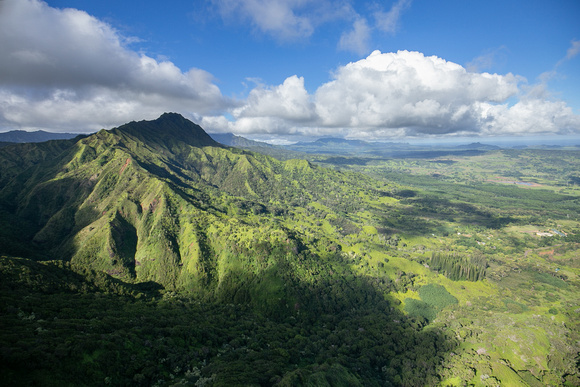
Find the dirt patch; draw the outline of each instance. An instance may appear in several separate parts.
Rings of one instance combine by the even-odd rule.
[[[539,252],[538,254],[541,256],[545,255],[552,256],[553,256],[555,251],[554,250],[553,248],[552,250]]]
[[[128,157],[125,163],[121,168],[119,174],[122,174],[123,172],[131,162],[131,159],[129,158]]]

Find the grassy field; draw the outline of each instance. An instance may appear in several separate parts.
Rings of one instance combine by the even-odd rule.
[[[391,212],[403,214],[408,219],[387,222],[391,231],[400,237],[396,249],[384,250],[371,248],[364,242],[355,243],[345,250],[363,258],[353,269],[363,274],[387,278],[404,286],[390,295],[400,302],[398,309],[405,312],[407,303],[420,300],[418,290],[429,283],[442,286],[459,301],[442,309],[429,324],[453,331],[460,345],[446,361],[445,376],[440,385],[576,385],[579,381],[575,358],[578,353],[580,295],[580,238],[580,186],[575,178],[580,170],[580,151],[555,152],[539,150],[509,151],[492,151],[483,155],[428,159],[370,161],[351,165],[341,163],[340,169],[361,172],[399,184],[406,195],[368,204],[390,206]],[[479,253],[487,259],[487,277],[480,281],[454,281],[428,269],[431,255],[435,252],[444,252],[467,258]],[[360,219],[370,220],[368,214]],[[471,364],[467,372],[464,364]]]

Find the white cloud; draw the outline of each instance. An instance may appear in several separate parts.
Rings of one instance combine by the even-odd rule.
[[[567,74],[561,72],[561,66],[565,63],[571,60],[580,53],[580,41],[572,40],[565,56],[558,61],[551,70],[546,71],[540,74],[537,78],[537,83],[530,85],[526,85],[523,89],[526,98],[531,99],[547,99],[551,97],[551,93],[548,87],[549,84],[552,80],[565,79]]]
[[[397,32],[402,14],[406,9],[410,7],[412,0],[399,0],[392,5],[390,10],[386,12],[381,9],[376,10],[373,14],[374,20],[374,24],[370,25],[365,17],[363,17],[351,8],[349,8],[347,14],[354,19],[353,26],[350,30],[343,32],[338,43],[339,50],[349,51],[361,55],[368,53],[371,39],[372,32],[377,29],[393,35]]]
[[[304,79],[301,77],[293,76],[286,79],[282,85],[270,88],[258,87],[252,90],[249,95],[244,106],[233,110],[233,116],[239,119],[249,117],[276,117],[291,121],[304,121],[311,120],[314,116],[314,107],[304,86]]]
[[[563,58],[558,61],[554,67],[554,71],[559,67],[566,62],[571,60],[575,57],[580,53],[580,41],[576,40],[572,40],[566,54]]]
[[[453,135],[498,135],[559,134],[580,133],[580,119],[564,102],[546,100],[535,94],[521,95],[522,86],[526,86],[525,79],[511,74],[502,75],[467,71],[464,67],[434,56],[426,56],[418,52],[400,51],[396,53],[382,53],[375,51],[366,58],[346,65],[336,70],[333,80],[320,86],[310,97],[304,88],[303,79],[295,76],[289,78],[281,85],[268,88],[261,86],[253,90],[243,106],[233,111],[234,121],[221,120],[215,117],[205,120],[210,130],[231,131],[242,134],[265,133],[284,135],[291,133],[311,136],[340,134],[355,138],[386,139],[396,136]],[[511,106],[506,101],[521,99]]]
[[[402,14],[406,9],[410,7],[412,0],[398,0],[392,7],[389,12],[379,11],[375,12],[375,18],[377,27],[383,31],[388,33],[393,34],[397,31]]]
[[[244,100],[234,102],[224,98],[208,72],[194,68],[184,72],[167,60],[157,60],[129,49],[124,43],[132,38],[123,37],[111,26],[81,11],[70,9],[55,9],[38,0],[0,0],[0,123],[3,129],[47,129],[79,132],[112,127],[132,120],[153,119],[165,111],[177,111],[196,118],[208,131],[229,131],[250,136],[254,134],[319,136],[324,135],[344,135],[352,138],[387,139],[391,136],[468,134],[475,135],[558,134],[580,133],[580,119],[564,102],[551,100],[544,81],[539,85],[527,85],[525,79],[511,74],[500,75],[469,70],[455,63],[417,52],[401,51],[394,53],[373,52],[368,57],[335,69],[332,80],[322,85],[312,95],[306,91],[303,77],[291,76],[278,86],[257,85]],[[309,31],[299,26],[301,15],[295,11],[312,7],[322,10],[310,0],[278,0],[272,4],[295,15],[293,31]],[[359,18],[349,38],[353,48],[364,47],[366,22]],[[577,55],[580,45],[574,40],[566,56],[566,61]],[[235,1],[229,0],[223,4],[259,4],[258,0]],[[409,2],[399,1],[400,13]],[[228,118],[222,114],[228,109]]]
[[[488,50],[483,54],[475,58],[466,64],[466,69],[471,72],[477,72],[490,69],[498,64],[496,63],[505,61],[505,56],[508,50],[506,46],[500,46],[500,47],[493,49]]]
[[[571,46],[567,51],[566,59],[571,59],[576,56],[580,53],[580,41],[576,40],[572,40],[571,45]]]
[[[333,81],[322,86],[316,92],[317,111],[324,126],[343,126],[373,128],[425,128],[422,130],[438,130],[443,127],[450,131],[465,123],[465,106],[477,101],[503,101],[517,92],[517,78],[509,74],[505,76],[470,73],[457,64],[435,57],[427,57],[417,52],[400,51],[396,53],[382,53],[375,51],[368,58],[347,65],[339,69]]]
[[[359,17],[354,21],[353,30],[343,33],[339,41],[338,47],[342,50],[355,52],[360,55],[367,53],[368,49],[371,31],[367,23],[366,19]]]
[[[480,134],[485,135],[520,135],[551,134],[555,135],[572,134],[580,134],[580,116],[574,114],[571,108],[561,101],[549,101],[537,99],[525,99],[510,107],[505,104],[499,105],[492,105],[485,103],[477,104],[476,108],[480,111]]]
[[[58,130],[92,130],[117,125],[135,119],[154,118],[166,110],[188,112],[207,113],[227,106],[228,102],[224,98],[208,72],[194,68],[184,73],[169,61],[158,61],[143,54],[139,54],[124,46],[125,41],[135,39],[122,37],[114,28],[82,11],[71,9],[55,9],[38,0],[3,0],[0,15],[0,72],[0,115],[4,124],[17,128],[44,128]]]
[[[344,17],[350,10],[347,2],[322,0],[211,0],[224,20],[231,21],[249,20],[253,27],[261,32],[281,40],[291,40],[310,37],[317,26],[325,22]]]

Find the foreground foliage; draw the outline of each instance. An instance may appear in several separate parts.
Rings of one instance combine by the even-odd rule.
[[[400,385],[417,385],[429,380],[431,385],[437,381],[435,370],[446,352],[454,347],[455,341],[437,329],[417,330],[417,322],[390,308],[388,303],[368,285],[363,282],[336,295],[365,301],[339,311],[334,303],[313,299],[309,308],[301,307],[299,313],[282,316],[265,316],[242,304],[227,304],[200,302],[168,292],[147,291],[142,287],[116,283],[95,273],[80,275],[66,267],[59,267],[54,263],[40,264],[20,259],[3,258],[1,268],[3,277],[2,288],[2,326],[11,328],[1,335],[3,381],[16,386],[40,381],[44,385],[101,385],[105,382],[117,385],[183,383],[211,382],[215,385],[298,385],[382,385],[387,381]]]

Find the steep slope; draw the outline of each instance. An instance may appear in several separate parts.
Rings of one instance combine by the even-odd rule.
[[[6,227],[1,229],[2,253],[39,259],[69,259],[72,264],[101,271],[126,281],[137,282],[153,281],[166,287],[222,299],[235,298],[269,304],[272,292],[278,294],[278,299],[295,298],[284,287],[282,277],[292,275],[294,269],[284,266],[290,257],[304,250],[306,255],[331,253],[332,235],[300,236],[280,224],[282,217],[305,207],[312,201],[346,212],[345,200],[338,200],[344,193],[349,178],[338,172],[316,168],[307,161],[291,160],[284,162],[262,155],[223,146],[214,141],[198,126],[178,115],[169,113],[153,121],[133,122],[108,131],[104,130],[73,143],[57,143],[48,163],[42,168],[31,163],[0,187],[0,207]],[[304,248],[303,238],[318,240],[316,247]],[[265,279],[263,292],[255,291],[259,278]],[[352,193],[353,197],[348,206],[356,206],[357,197]]]
[[[126,135],[147,144],[155,144],[161,148],[165,148],[169,150],[176,151],[182,148],[183,144],[196,147],[213,146],[218,147],[222,146],[212,139],[201,127],[186,119],[182,116],[176,113],[163,113],[158,119],[151,121],[132,122],[111,130],[112,134],[121,136]]]
[[[83,136],[80,136],[75,139],[67,140],[56,140],[40,143],[10,144],[4,147],[0,153],[0,186],[6,184],[8,179],[12,178],[27,169],[35,165],[46,167],[46,163],[50,163],[54,159],[58,157],[61,153],[74,145]]]

